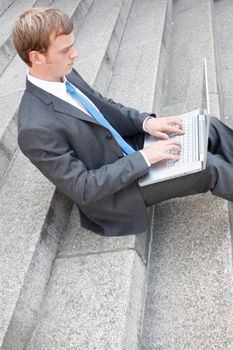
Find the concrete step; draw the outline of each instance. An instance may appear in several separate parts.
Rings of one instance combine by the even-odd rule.
[[[32,7],[41,5],[48,6],[52,3],[52,0],[36,0],[38,1],[32,0],[21,0],[19,1],[15,1],[4,11],[0,17],[0,26],[1,30],[0,45],[0,75],[1,75],[9,63],[15,55],[15,51],[12,39],[11,34],[12,27],[18,15],[27,9]]]
[[[93,0],[69,0],[69,2],[64,2],[64,0],[53,0],[53,7],[55,7],[60,9],[66,13],[71,17],[74,24],[74,34],[78,33],[83,25],[86,19],[88,12],[89,12],[93,2]]]
[[[0,219],[1,231],[1,273],[4,299],[2,303],[0,343],[1,349],[14,350],[23,349],[34,326],[42,296],[56,251],[60,235],[69,213],[70,202],[67,198],[54,194],[54,188],[24,157],[21,152],[17,152],[2,181],[0,201],[1,211]],[[110,39],[114,27],[120,12],[114,12],[115,17],[102,34],[99,45],[103,54],[102,41],[106,43],[105,51],[108,46],[108,41],[105,41],[105,35]],[[20,85],[25,78],[25,68],[18,66],[19,62],[16,57],[9,71],[14,72],[14,67],[19,67],[15,73],[19,78],[18,90],[18,94],[22,93]],[[92,26],[99,28],[104,18],[108,19],[109,9],[102,8],[102,16],[93,16]],[[102,59],[94,61],[92,67],[94,75],[97,71]],[[88,32],[85,22],[81,28],[86,34],[85,46],[89,40]],[[57,233],[56,239],[50,238],[50,225],[53,233]],[[99,10],[97,2],[91,12]],[[96,77],[89,74],[89,80],[94,81]],[[12,262],[17,261],[17,270]],[[11,92],[10,88],[6,86],[5,90]],[[90,1],[82,2],[91,5]],[[15,243],[12,249],[11,242]],[[42,261],[39,254],[43,255]],[[112,6],[116,2],[112,1]]]
[[[145,292],[147,263],[150,234],[146,232],[137,236],[115,237],[102,237],[82,229],[80,225],[77,207],[73,207],[67,228],[64,232],[51,276],[42,305],[38,321],[27,349],[73,349],[119,349],[135,350],[139,348],[141,323]],[[132,106],[136,106],[141,97],[138,85],[141,85],[141,91],[148,84],[151,88],[148,92],[147,100],[141,100],[141,107],[152,109],[156,77],[149,72],[158,70],[160,50],[156,50],[164,39],[164,23],[166,19],[167,4],[171,5],[170,1],[161,1],[156,4],[151,0],[142,1],[134,0],[113,69],[112,79],[108,93],[113,99],[122,97],[126,99],[133,95]],[[148,60],[139,54],[139,47],[134,40],[139,39],[142,30],[147,39],[143,46],[144,51],[149,52]],[[121,83],[122,95],[118,95],[119,85],[113,90],[114,80],[125,71],[124,78]],[[132,60],[126,56],[130,53],[134,57],[139,57],[137,64],[133,64]],[[125,88],[133,75],[134,83],[129,90]],[[144,64],[148,64],[148,70],[143,68]],[[145,83],[147,78],[151,81]],[[125,61],[121,58],[125,55]],[[145,17],[147,24],[145,28]]]
[[[12,159],[17,148],[17,113],[19,105],[25,86],[25,74],[26,70],[24,64],[18,56],[15,56],[13,60],[8,65],[0,78],[0,99],[1,103],[0,130],[0,182],[3,177]],[[72,0],[67,4],[60,0],[53,1],[53,6],[59,8],[68,14],[72,18],[75,23],[75,33],[80,30],[85,20],[87,14],[92,4],[93,0]],[[16,13],[14,17],[18,17]],[[0,58],[1,60],[1,53]]]
[[[112,73],[112,69],[126,23],[130,9],[132,4],[132,0],[112,0],[107,2],[104,0],[100,0],[94,3],[85,21],[85,30],[79,32],[77,36],[77,45],[79,56],[74,66],[89,83],[103,93],[108,85]],[[99,20],[103,17],[103,13],[105,16],[104,21]],[[96,22],[96,27],[92,25]]]
[[[228,0],[222,0],[222,1],[214,3],[214,20],[215,26],[216,44],[216,48],[218,59],[219,66],[218,84],[221,94],[220,96],[221,106],[225,122],[231,127],[233,127],[233,88],[232,90],[233,82],[233,72],[232,51],[233,47],[232,43],[233,29],[232,22],[233,10],[233,6],[232,1]]]
[[[155,349],[168,350],[220,349],[229,350],[233,347],[233,316],[232,311],[233,289],[231,229],[229,219],[228,202],[208,194],[201,195],[168,201],[156,206],[156,220],[154,220],[154,232],[149,265],[148,290],[142,340],[142,349],[149,350]],[[198,106],[202,89],[202,57],[207,57],[210,94],[210,103],[211,113],[218,114],[219,111],[214,40],[213,34],[212,1],[206,0],[201,2],[179,0],[174,3],[173,34],[171,46],[171,55],[167,64],[168,70],[168,84],[163,100],[164,105],[178,105],[184,103],[188,111]],[[187,103],[186,98],[191,98]]]
[[[189,10],[190,1],[186,2],[186,7],[181,0],[175,2],[176,8],[181,7],[180,14],[182,21],[178,21],[173,24],[173,35],[178,37],[178,41],[171,43],[170,49],[172,53],[170,61],[167,67],[168,75],[167,82],[167,86],[164,91],[162,102],[162,106],[171,105],[179,103],[185,103],[187,110],[193,109],[200,105],[202,89],[203,73],[203,58],[207,58],[209,83],[209,89],[211,110],[211,114],[218,116],[220,115],[216,73],[215,50],[214,44],[212,16],[212,0],[205,0],[200,7],[196,6],[196,1],[192,6],[192,11]],[[184,25],[187,28],[189,35],[183,32]],[[178,9],[176,16],[180,15]],[[189,16],[185,16],[184,12],[189,14]],[[201,14],[201,8],[203,11]]]
[[[121,49],[117,57],[112,76],[107,92],[108,97],[114,95],[115,101],[120,101],[126,105],[132,106],[136,109],[150,111],[154,110],[154,102],[157,85],[161,84],[160,75],[163,71],[169,44],[169,36],[170,28],[169,26],[171,14],[171,2],[162,0],[154,2],[147,0],[142,4],[136,1],[134,3],[134,12],[131,13],[127,29],[122,40]],[[141,7],[145,6],[144,11]]]
[[[61,233],[66,222],[71,203],[67,198],[59,194],[54,194],[54,186],[37,171],[21,153],[17,157],[4,182],[0,189],[0,231],[1,235],[0,250],[1,261],[0,266],[1,310],[0,349],[22,349],[30,336],[31,327],[35,320],[56,253]]]
[[[142,350],[159,349],[163,350],[198,349],[202,350],[211,349],[228,350],[232,349],[232,321],[233,317],[232,310],[232,255],[230,241],[230,233],[227,203],[210,195],[200,195],[162,203],[156,207],[155,213],[156,217],[151,252],[148,292],[142,342]]]
[[[0,16],[13,4],[14,0],[2,0],[0,4]]]
[[[220,92],[220,96],[221,108],[223,116],[224,121],[228,126],[233,127],[233,106],[232,97],[233,76],[232,71],[233,67],[232,58],[232,54],[233,44],[231,39],[233,34],[233,28],[232,21],[233,9],[232,2],[228,0],[222,0],[224,1],[214,3],[214,18],[215,28],[216,50],[217,55],[218,59],[218,84]],[[231,239],[232,241],[233,223],[233,203],[229,201],[228,205],[231,229]]]
[[[144,302],[144,291],[146,283],[146,268],[150,235],[146,232],[142,234],[122,237],[103,237],[80,227],[79,213],[77,207],[73,206],[66,230],[64,230],[51,276],[42,305],[38,323],[27,349],[46,349],[55,346],[59,349],[69,349],[73,346],[78,349],[137,349],[139,341],[142,306]]]

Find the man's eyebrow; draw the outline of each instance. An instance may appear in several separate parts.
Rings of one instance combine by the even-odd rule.
[[[74,44],[75,43],[75,39],[72,44],[71,42],[71,44],[66,46],[61,49],[61,51],[71,48]]]

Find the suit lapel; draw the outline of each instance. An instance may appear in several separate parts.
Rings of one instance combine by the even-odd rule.
[[[27,79],[26,84],[26,86],[27,90],[31,92],[32,94],[37,96],[38,98],[42,100],[47,104],[52,104],[54,109],[54,111],[67,115],[69,117],[73,117],[79,119],[99,125],[101,125],[100,124],[87,114],[72,105],[61,99],[47,92],[33,84],[29,81]]]
[[[68,116],[68,117],[72,117],[84,120],[85,121],[100,125],[97,121],[84,112],[80,110],[72,105],[54,96],[53,95],[52,101],[53,107],[56,112],[64,114]]]

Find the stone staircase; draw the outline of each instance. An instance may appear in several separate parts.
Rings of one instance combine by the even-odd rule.
[[[201,195],[167,201],[156,206],[154,225],[148,273],[147,299],[145,308],[141,346],[143,350],[161,349],[166,350],[222,349],[227,350],[233,349],[233,315],[232,311],[233,291],[231,230],[228,203],[209,194]],[[169,58],[167,62],[167,88],[161,100],[160,110],[162,114],[182,113],[183,110],[189,110],[200,106],[202,89],[202,63],[203,57],[207,57],[208,67],[208,76],[211,114],[218,116],[223,108],[219,103],[220,97],[217,86],[220,82],[218,48],[215,20],[216,6],[226,6],[226,2],[220,1],[215,4],[211,1],[185,0],[173,1],[173,26]],[[224,41],[224,33],[220,27],[222,46]],[[221,20],[225,22],[224,15]]]
[[[123,237],[102,237],[80,227],[78,210],[70,200],[56,190],[30,163],[17,148],[17,111],[25,84],[25,66],[15,54],[12,44],[11,27],[19,13],[32,6],[56,6],[73,18],[79,56],[74,66],[88,82],[104,94],[142,111],[155,111],[159,114],[179,112],[197,107],[200,101],[203,57],[208,60],[211,109],[213,114],[219,115],[219,92],[216,74],[217,68],[215,38],[213,34],[213,2],[209,0],[198,1],[170,0],[48,0],[5,0],[0,3],[0,99],[1,103],[0,130],[0,233],[1,237],[0,254],[0,285],[1,307],[0,348],[4,350],[78,349],[121,350],[152,349],[171,350],[216,349],[227,350],[233,348],[232,329],[232,268],[231,235],[227,202],[212,198],[209,194],[166,202],[156,206],[152,219],[151,232]]]

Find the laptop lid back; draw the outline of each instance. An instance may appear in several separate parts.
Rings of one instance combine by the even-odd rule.
[[[202,103],[202,107],[201,105],[203,116],[203,123],[205,124],[203,130],[205,130],[205,134],[203,138],[204,142],[203,155],[203,161],[204,169],[206,166],[208,147],[209,130],[210,124],[210,105],[209,96],[208,79],[207,62],[206,58],[204,58],[203,63],[203,84]]]
[[[203,64],[203,80],[202,99],[201,108],[203,112],[203,114],[210,114],[210,106],[209,95],[208,80],[207,63],[206,57],[205,59],[204,57]]]

